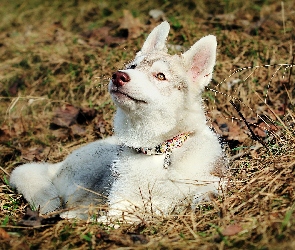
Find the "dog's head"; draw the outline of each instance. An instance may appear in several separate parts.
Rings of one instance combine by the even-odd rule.
[[[216,38],[211,35],[204,37],[196,43],[186,52],[180,55],[171,55],[167,54],[166,41],[169,31],[169,26],[168,22],[163,22],[154,29],[147,38],[142,48],[137,54],[135,58],[124,70],[120,70],[114,73],[109,85],[109,90],[114,101],[118,108],[115,120],[115,132],[122,141],[133,146],[153,146],[167,139],[175,134],[193,130],[197,123],[205,124],[206,122],[202,108],[200,94],[204,88],[211,80],[216,57]]]

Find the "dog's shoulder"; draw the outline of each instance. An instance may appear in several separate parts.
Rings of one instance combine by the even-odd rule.
[[[88,169],[92,171],[96,171],[100,169],[109,167],[112,163],[120,148],[120,146],[117,141],[117,139],[113,136],[104,139],[98,140],[81,147],[73,151],[65,160],[63,164],[63,169],[67,169],[70,168],[73,172],[82,170],[82,167],[85,171]]]

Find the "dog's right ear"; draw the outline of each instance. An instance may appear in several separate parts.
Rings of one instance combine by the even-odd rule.
[[[170,26],[168,22],[166,21],[165,21],[161,23],[161,24],[154,28],[147,38],[143,45],[143,46],[140,52],[138,52],[138,55],[151,53],[153,51],[162,51],[167,52],[166,44],[166,40],[169,32]]]

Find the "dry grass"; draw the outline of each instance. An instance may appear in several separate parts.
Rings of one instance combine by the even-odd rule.
[[[0,249],[100,249],[124,247],[129,248],[188,249],[291,249],[295,247],[292,239],[295,232],[294,215],[295,204],[294,185],[295,150],[294,145],[294,68],[294,33],[295,17],[293,1],[261,1],[255,4],[250,2],[217,0],[201,1],[197,4],[193,1],[148,1],[98,1],[98,3],[77,1],[54,1],[42,3],[38,0],[0,3],[0,168],[0,186],[1,208]],[[148,33],[157,22],[147,15],[150,9],[161,8],[172,25],[169,43],[187,48],[201,37],[209,33],[216,35],[218,40],[218,59],[212,84],[204,94],[206,106],[213,125],[228,144],[230,185],[222,196],[192,212],[188,209],[181,214],[173,215],[169,218],[156,218],[151,222],[138,225],[121,225],[120,229],[107,228],[99,224],[76,221],[59,221],[54,224],[31,228],[20,227],[18,223],[25,212],[26,202],[7,185],[9,174],[14,167],[29,160],[40,160],[59,161],[77,146],[106,136],[112,133],[111,127],[114,108],[107,93],[108,79],[112,73],[133,57]],[[68,104],[84,109],[95,110],[93,118],[77,121],[76,126],[50,126],[57,113],[57,109]],[[139,25],[122,29],[122,20],[130,18],[123,9],[128,7],[135,20],[131,20]],[[256,137],[252,138],[243,116]],[[242,115],[233,106],[230,101],[234,102]],[[102,35],[107,29],[109,38]],[[244,68],[234,73],[237,68]],[[277,65],[264,67],[260,65]]]

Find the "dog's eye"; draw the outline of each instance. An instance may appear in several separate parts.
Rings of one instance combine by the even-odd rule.
[[[162,73],[157,73],[156,76],[157,79],[162,81],[165,80],[166,80],[166,78],[164,74]]]
[[[133,65],[130,65],[126,68],[129,69],[135,69],[137,65],[135,64],[131,64]]]

